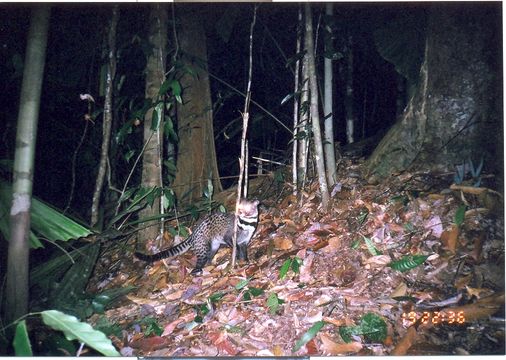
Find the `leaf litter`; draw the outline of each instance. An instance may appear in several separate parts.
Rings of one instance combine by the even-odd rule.
[[[368,184],[356,174],[362,173],[362,160],[343,159],[329,212],[322,213],[316,182],[309,183],[299,197],[293,195],[290,187],[265,178],[262,184],[251,190],[261,201],[259,226],[248,250],[250,262],[229,270],[230,249],[221,249],[199,277],[189,274],[196,260],[192,252],[149,265],[135,259],[131,253],[109,251],[102,255],[90,285],[91,289],[114,287],[117,283],[137,286],[136,292],[131,293],[104,314],[109,321],[122,327],[122,337],[110,336],[120,352],[137,356],[275,356],[308,355],[387,355],[504,354],[504,235],[503,196],[481,184],[480,190],[452,186],[452,174],[418,173],[403,173],[377,185]],[[151,317],[160,333],[149,332],[144,319]],[[120,270],[111,275],[110,264],[121,261]],[[96,322],[104,315],[94,315],[89,321]],[[494,194],[484,201],[483,193]]]

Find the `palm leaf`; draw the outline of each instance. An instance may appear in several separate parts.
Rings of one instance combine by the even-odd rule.
[[[39,248],[44,247],[38,238],[41,237],[51,242],[59,240],[64,241],[85,237],[91,234],[91,230],[71,219],[49,205],[35,198],[32,198],[31,221],[30,244],[31,248]],[[0,231],[5,239],[8,239],[10,235],[9,224],[9,220],[10,206],[12,202],[12,188],[10,184],[0,180]]]
[[[114,347],[111,342],[102,332],[93,329],[91,325],[79,321],[76,317],[68,315],[56,310],[48,310],[41,313],[44,323],[54,329],[62,331],[68,340],[77,340],[91,347],[106,356],[120,356],[119,352]]]

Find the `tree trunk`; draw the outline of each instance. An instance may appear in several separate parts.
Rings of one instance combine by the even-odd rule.
[[[299,129],[298,128],[299,133],[303,130],[304,135],[298,142],[298,168],[297,166],[299,186],[304,186],[307,175],[310,130],[309,123],[309,81],[308,61],[307,56],[304,56],[302,67],[302,77],[303,85],[301,90],[300,111],[299,109],[300,114]]]
[[[179,41],[184,63],[197,74],[184,74],[180,81],[183,88],[183,105],[177,104],[178,133],[179,137],[177,160],[177,172],[174,182],[173,187],[178,199],[181,201],[190,203],[201,198],[208,179],[212,179],[215,192],[223,191],[219,177],[214,140],[212,105],[208,72],[201,67],[207,68],[207,57],[206,36],[202,25],[204,20],[200,9],[196,7],[186,7],[178,15],[180,22]],[[193,63],[197,61],[197,66]]]
[[[149,19],[149,43],[152,48],[152,53],[147,57],[146,72],[146,80],[145,97],[153,102],[157,102],[160,87],[165,79],[166,55],[168,24],[168,17],[167,10],[164,4],[154,4],[151,8]],[[153,118],[154,109],[152,108],[147,111],[144,120],[144,143],[147,144],[143,155],[143,163],[141,183],[141,187],[150,189],[154,187],[161,188],[162,184],[163,133],[160,121],[156,128],[152,130],[153,122],[157,120]],[[153,239],[157,237],[160,227],[155,225],[161,223],[158,221],[153,221],[142,224],[142,226],[151,225],[140,230],[138,236],[141,240]],[[145,218],[160,214],[160,207],[159,198],[156,198],[151,207],[147,207],[140,212],[140,217]],[[157,108],[157,115],[163,120],[163,109]]]
[[[347,39],[346,52],[347,59],[346,64],[346,87],[345,100],[346,122],[346,128],[347,142],[350,144],[354,142],[354,130],[355,122],[353,90],[353,43],[352,36],[348,35]]]
[[[111,24],[109,29],[108,40],[109,61],[107,69],[106,87],[106,91],[104,103],[103,126],[103,134],[100,161],[92,203],[90,226],[95,227],[98,221],[99,209],[103,185],[107,169],[107,161],[109,154],[109,149],[113,111],[112,98],[114,86],[114,82],[116,63],[116,36],[119,13],[118,6],[113,6]]]
[[[298,191],[299,184],[298,177],[298,170],[297,157],[299,145],[298,135],[299,131],[299,124],[300,114],[299,109],[300,105],[299,96],[295,95],[294,98],[294,111],[293,116],[294,120],[293,133],[294,138],[293,138],[292,161],[292,174],[293,194],[296,195]],[[296,54],[299,54],[301,50],[301,32],[299,31],[302,27],[302,9],[299,5],[298,18],[298,22],[296,38]],[[300,89],[300,84],[301,62],[299,58],[295,63],[294,89],[294,93],[297,94]]]
[[[336,164],[333,125],[333,78],[332,60],[326,57],[324,59],[324,130],[324,143],[325,161],[328,185],[332,188],[336,181]],[[333,3],[326,3],[326,16],[333,16]]]
[[[316,71],[314,55],[312,16],[310,5],[307,2],[305,6],[306,14],[306,29],[305,40],[306,56],[308,60],[309,83],[310,91],[310,102],[313,136],[315,151],[315,160],[317,171],[322,200],[322,206],[325,211],[328,207],[329,199],[330,199],[326,177],[322,139],[320,125],[320,121],[318,105],[318,91],[316,77]]]
[[[396,77],[397,83],[396,105],[396,118],[398,118],[403,112],[405,107],[406,99],[406,80],[403,75],[399,74],[398,73]]]
[[[43,73],[45,64],[50,8],[46,6],[38,6],[33,9],[30,28],[28,35],[20,99],[14,168],[13,197],[10,215],[10,226],[11,232],[9,241],[7,266],[5,314],[6,325],[26,314],[28,310],[29,270],[29,241],[31,198],[33,185],[34,157]]]
[[[501,52],[499,32],[500,12],[490,6],[459,5],[441,7],[435,6],[432,10],[429,19],[424,61],[421,68],[418,86],[405,111],[397,123],[380,143],[368,162],[370,181],[373,182],[391,174],[406,170],[454,170],[454,165],[464,163],[470,158],[478,162],[482,155],[485,159],[485,165],[489,164],[500,173],[502,168],[502,125],[501,108],[502,102],[500,57]]]

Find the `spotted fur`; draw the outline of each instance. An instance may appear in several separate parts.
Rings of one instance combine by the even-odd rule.
[[[203,267],[211,261],[221,245],[226,245],[232,248],[235,216],[233,213],[226,213],[216,212],[206,216],[198,223],[189,237],[180,243],[170,248],[155,254],[148,255],[138,252],[134,255],[141,260],[148,262],[152,262],[182,254],[192,247],[197,257],[197,261],[196,266],[192,273],[197,273],[201,271]],[[245,200],[241,200],[239,205],[238,212],[237,249],[237,259],[248,261],[247,252],[247,247],[256,229],[258,222],[258,200],[251,201]]]

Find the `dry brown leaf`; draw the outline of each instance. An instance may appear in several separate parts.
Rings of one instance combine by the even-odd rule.
[[[130,339],[129,344],[130,344],[143,338],[144,336],[144,334],[142,333],[134,333],[133,335],[132,333],[132,338]]]
[[[274,217],[271,213],[261,212],[259,214],[259,224],[263,224],[267,222],[272,221],[273,217]]]
[[[328,245],[323,248],[323,251],[326,253],[334,253],[340,249],[341,247],[341,238],[337,236],[334,236],[328,239]]]
[[[304,318],[304,321],[308,323],[315,323],[321,321],[322,321],[323,316],[322,315],[322,311],[320,310],[309,310],[309,311]]]
[[[442,223],[441,218],[437,215],[432,215],[428,220],[424,222],[424,228],[428,230],[431,230],[432,235],[436,237],[436,238],[440,238],[443,231]]]
[[[209,338],[212,342],[217,348],[220,352],[224,352],[228,354],[229,355],[234,355],[238,352],[234,345],[230,342],[226,333],[227,332],[209,332],[208,335]]]
[[[223,340],[223,337],[224,333],[220,331],[209,331],[207,335],[209,339],[215,345],[219,342]]]
[[[176,320],[170,323],[164,327],[164,330],[161,336],[167,336],[171,334],[178,324],[182,322],[184,320],[182,319],[176,319]]]
[[[292,248],[293,247],[293,243],[291,239],[284,237],[280,237],[282,238],[275,238],[273,241],[275,248],[279,250],[288,250]]]
[[[345,325],[345,322],[342,320],[335,319],[330,317],[323,316],[323,321],[327,322],[325,323],[330,323],[336,326],[341,326]]]
[[[314,253],[310,253],[304,258],[302,266],[300,267],[299,280],[303,283],[310,283],[312,279],[312,271],[311,271],[314,258]]]
[[[446,196],[447,195],[439,194],[428,194],[428,198],[432,200],[444,200]]]
[[[165,267],[162,262],[158,261],[158,262],[153,263],[151,267],[148,271],[148,276],[151,278],[157,276],[157,275],[166,272]]]
[[[416,330],[414,326],[410,326],[407,330],[407,331],[405,335],[398,343],[392,351],[390,355],[397,356],[401,356],[405,355],[411,346],[412,346],[416,339],[417,334]]]
[[[284,356],[284,353],[282,347],[278,345],[275,345],[272,350],[272,354],[273,352],[274,356],[276,356],[281,357],[279,356]]]
[[[462,192],[471,194],[478,195],[488,190],[486,188],[469,186],[453,184],[450,187],[451,190],[457,190],[462,191]]]
[[[198,346],[193,346],[189,347],[188,351],[190,352],[191,356],[200,357],[205,356],[203,355],[212,356],[218,356],[219,354],[218,349],[213,345],[206,344],[202,342],[200,342]],[[168,354],[171,355],[173,354]]]
[[[283,219],[283,221],[285,224],[284,230],[289,233],[294,233],[299,232],[299,229],[293,220],[289,219]]]
[[[306,204],[314,204],[310,202],[316,197],[316,192],[319,186],[319,184],[315,182],[315,183],[311,185],[311,188],[312,192],[308,194],[308,197],[306,201]]]
[[[296,256],[300,258],[300,259],[304,259],[306,257],[307,249],[303,248],[303,249],[298,250],[296,254]]]
[[[250,264],[245,270],[245,277],[253,277],[260,273],[260,269],[258,265],[257,267],[257,264]]]
[[[314,252],[327,246],[328,244],[328,240],[322,240],[318,242],[310,247],[310,249]]]
[[[312,234],[316,236],[323,237],[330,235],[332,233],[329,230],[325,229],[317,229],[313,231],[312,230]]]
[[[462,276],[455,280],[455,288],[458,290],[460,290],[467,286],[472,280],[473,278],[473,274],[470,274],[466,276]]]
[[[449,230],[445,230],[441,235],[441,240],[445,248],[449,250],[450,252],[455,253],[456,251],[457,244],[457,240],[459,233],[459,227],[455,224],[453,224]]]
[[[504,208],[503,201],[503,196],[499,193],[492,190],[488,189],[489,190],[481,194],[478,198],[481,204],[487,209],[493,213],[500,214],[503,208]],[[466,214],[467,216],[467,211]]]
[[[383,267],[390,263],[391,261],[391,259],[389,255],[376,255],[378,256],[373,256],[367,259],[366,259],[365,263],[373,266],[374,267]]]
[[[433,293],[429,291],[416,291],[411,294],[411,296],[418,299],[421,301],[432,301],[433,299]]]
[[[143,305],[147,304],[149,305],[156,306],[160,304],[160,302],[155,300],[144,298],[138,297],[131,294],[127,294],[129,295],[126,295],[127,299],[139,305]]]
[[[303,197],[307,199],[308,197],[309,199],[310,194],[306,191],[301,189],[300,192]]]
[[[327,294],[321,294],[319,298],[315,300],[314,304],[316,305],[314,306],[321,306],[321,305],[330,303],[333,299],[333,297]]]
[[[156,284],[155,289],[160,290],[158,289],[163,289],[167,287],[167,280],[166,276],[161,276],[158,280]]]
[[[175,237],[167,231],[164,231],[163,235],[163,239],[164,247],[171,247],[177,239],[177,241],[181,240],[179,239],[176,237]],[[173,224],[174,227],[177,224]]]
[[[473,242],[474,244],[473,249],[470,255],[478,264],[481,260],[484,240],[484,235],[482,232],[481,234],[475,237]]]
[[[224,340],[216,345],[217,348],[222,352],[224,352],[228,354],[229,355],[236,355],[238,352],[237,348],[234,345],[228,338]]]
[[[401,282],[391,294],[390,297],[393,298],[403,296],[405,296],[407,292],[407,285],[403,282]]]
[[[290,203],[297,203],[297,199],[295,195],[291,194],[287,196],[286,196],[283,200],[279,206],[279,208],[287,208]]]
[[[297,229],[297,226],[293,220],[286,218],[284,219],[283,220],[284,224],[285,222],[285,227],[296,229]]]
[[[167,300],[171,301],[180,299],[183,293],[183,290],[179,290],[169,293],[162,292],[166,300]]]
[[[320,334],[319,336],[322,343],[321,348],[322,352],[328,355],[340,355],[350,353],[356,353],[362,349],[362,344],[359,342],[344,343],[344,344],[334,342],[328,337],[324,334]]]
[[[217,281],[213,284],[214,288],[220,288],[224,286],[228,285],[229,281],[229,277],[227,276],[220,276]]]
[[[387,335],[385,339],[383,340],[383,344],[388,347],[392,346],[393,344],[393,339],[391,335]]]
[[[339,221],[333,221],[328,224],[327,224],[326,228],[334,234],[336,235],[341,233],[342,231],[341,227],[338,222]]]
[[[390,223],[388,224],[390,232],[403,233],[405,231],[404,227],[401,225],[394,223]]]
[[[285,301],[295,301],[308,300],[312,299],[314,294],[310,293],[311,294],[306,293],[306,291],[302,290],[295,290],[297,291],[291,293],[286,296]]]
[[[133,276],[131,277],[123,282],[122,282],[121,286],[126,287],[130,286],[131,285],[136,286],[136,283],[140,277],[141,276]]]
[[[310,355],[314,355],[318,354],[318,351],[316,343],[314,338],[307,342],[305,346],[307,350],[307,354]]]
[[[493,290],[486,288],[473,288],[466,285],[465,287],[470,297],[474,296],[479,299],[482,298],[489,296],[493,294]]]
[[[156,350],[161,349],[170,345],[170,342],[166,338],[159,336],[154,336],[152,337],[139,339],[130,343],[130,346],[134,348],[141,349],[144,353],[149,352]]]

